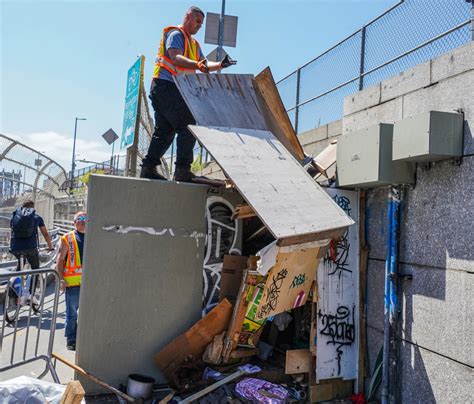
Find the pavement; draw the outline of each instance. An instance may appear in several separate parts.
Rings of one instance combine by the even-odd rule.
[[[11,355],[14,346],[14,363],[21,361],[24,357],[28,358],[47,353],[50,333],[54,295],[54,290],[51,284],[47,289],[42,313],[41,322],[39,315],[32,314],[28,328],[28,318],[29,306],[25,306],[21,308],[17,331],[14,333],[14,327],[6,325],[4,335],[3,342],[0,353],[0,368],[11,363]],[[65,318],[65,294],[59,296],[58,313],[56,324],[56,330],[54,334],[53,352],[58,354],[73,363],[75,362],[75,352],[67,350],[66,345],[66,340],[64,336]],[[46,362],[43,360],[39,360],[25,365],[20,365],[12,369],[0,372],[0,381],[7,380],[22,375],[36,378],[44,371]],[[55,367],[61,384],[65,384],[74,379],[74,370],[57,360]],[[4,294],[0,292],[0,313],[3,313]],[[48,381],[53,381],[50,372],[42,379]],[[36,343],[38,348],[35,355]]]

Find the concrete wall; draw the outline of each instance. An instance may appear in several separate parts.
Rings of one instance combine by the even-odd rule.
[[[202,267],[206,227],[205,214],[207,186],[110,176],[91,176],[88,199],[89,215],[85,249],[83,282],[81,289],[76,363],[96,376],[114,386],[127,381],[128,373],[147,374],[160,379],[158,372],[153,363],[153,355],[174,338],[186,330],[200,318],[202,297]],[[118,226],[152,227],[147,232],[173,229],[174,237],[168,230],[161,235],[152,234],[139,230],[122,233],[116,232]],[[98,386],[81,377],[87,392],[98,392]]]
[[[437,163],[428,170],[418,167],[416,185],[406,190],[402,214],[401,235],[400,272],[413,275],[413,279],[401,281],[401,303],[400,362],[398,368],[400,377],[399,402],[410,403],[453,402],[471,402],[474,389],[474,341],[472,337],[474,316],[474,233],[473,229],[474,193],[474,41],[464,46],[345,98],[342,130],[344,134],[380,123],[390,123],[431,110],[450,111],[462,109],[465,115],[463,155],[461,166],[445,161]],[[367,229],[370,252],[368,271],[368,350],[371,372],[383,341],[384,281],[384,269],[386,234],[387,189],[369,191],[367,197]],[[340,126],[340,121],[301,135],[305,148],[310,154],[325,147],[328,141],[327,133],[330,126]]]

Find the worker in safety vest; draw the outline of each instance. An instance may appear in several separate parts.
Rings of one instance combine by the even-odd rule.
[[[60,278],[60,288],[61,292],[65,291],[66,311],[66,317],[65,334],[67,341],[67,349],[72,350],[76,350],[77,319],[79,304],[79,299],[82,271],[82,264],[84,243],[86,226],[88,219],[86,212],[81,211],[74,214],[74,220],[75,230],[68,233],[61,237],[61,244],[56,267]]]
[[[182,25],[166,27],[163,31],[162,37],[155,63],[154,72],[150,93],[150,97],[155,113],[155,130],[147,154],[142,163],[141,178],[167,180],[157,172],[156,166],[161,164],[160,160],[172,143],[176,132],[177,136],[177,151],[176,166],[174,178],[176,181],[191,182],[195,177],[190,168],[193,161],[193,149],[196,141],[187,126],[196,122],[173,80],[173,76],[184,74],[193,74],[198,70],[204,74],[224,68],[236,63],[226,58],[221,62],[215,62],[207,61],[204,57],[199,44],[192,36],[198,32],[204,22],[204,14],[202,10],[194,6],[187,10]]]

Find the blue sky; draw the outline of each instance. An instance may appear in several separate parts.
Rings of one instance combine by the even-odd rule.
[[[110,127],[121,135],[126,77],[127,71],[139,54],[145,55],[145,88],[149,87],[154,59],[163,27],[180,23],[185,10],[194,3],[205,11],[220,12],[221,0],[182,1],[148,0],[109,0],[95,1],[89,0],[21,1],[0,0],[0,54],[1,58],[0,87],[0,133],[15,136],[69,167],[75,116],[84,117],[88,120],[79,122],[77,151],[79,158],[102,161],[110,155],[110,149],[100,136]],[[229,73],[257,73],[267,66],[271,67],[274,77],[278,80],[357,29],[363,24],[394,4],[396,0],[226,0],[226,14],[239,16],[237,47],[226,49],[233,58],[238,60],[238,65],[228,70]],[[216,46],[204,44],[204,28],[196,35],[206,55]]]

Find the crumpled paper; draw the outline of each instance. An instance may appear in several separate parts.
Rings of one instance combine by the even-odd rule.
[[[0,402],[3,404],[25,403],[30,404],[59,403],[66,389],[66,385],[63,385],[36,379],[25,376],[21,376],[9,380],[0,382]],[[81,403],[86,403],[83,399]]]

